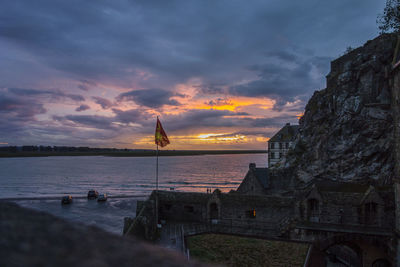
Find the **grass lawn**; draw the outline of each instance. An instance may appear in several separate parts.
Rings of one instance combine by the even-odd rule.
[[[206,234],[189,237],[187,241],[190,252],[190,257],[206,263],[213,263],[231,266],[267,266],[271,267],[280,266],[302,266],[305,260],[309,245],[300,243],[267,240],[215,234]]]

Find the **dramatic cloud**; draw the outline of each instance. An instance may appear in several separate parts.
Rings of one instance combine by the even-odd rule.
[[[46,109],[44,108],[42,104],[34,102],[16,98],[9,97],[5,96],[0,93],[0,112],[3,118],[7,118],[10,120],[14,120],[16,119],[26,121],[35,120],[34,116],[37,115],[46,113]]]
[[[112,107],[113,105],[113,103],[109,100],[101,97],[97,97],[95,96],[91,98],[104,109],[108,109]]]
[[[149,118],[149,115],[137,109],[133,109],[125,111],[120,110],[116,109],[113,109],[113,111],[116,115],[116,121],[123,123],[136,123]]]
[[[338,1],[286,1],[256,0],[249,3],[228,0],[214,1],[196,1],[174,0],[170,1],[44,0],[37,1],[16,0],[3,2],[0,14],[0,126],[2,141],[11,144],[77,144],[121,146],[132,147],[132,140],[143,140],[133,145],[148,148],[154,131],[154,120],[157,115],[161,117],[172,139],[181,140],[179,146],[171,143],[171,148],[204,148],[202,144],[194,142],[197,135],[217,134],[213,144],[225,144],[228,149],[230,141],[238,140],[232,148],[264,148],[266,139],[287,122],[295,122],[313,91],[324,88],[330,61],[343,53],[348,46],[356,47],[377,36],[376,15],[384,9],[384,1],[368,0]]]
[[[120,94],[117,99],[120,101],[134,101],[136,104],[152,108],[158,108],[164,105],[171,105],[176,106],[180,103],[170,97],[177,96],[181,96],[166,90],[154,88],[154,89],[139,90],[135,90]]]
[[[323,88],[324,84],[324,76],[329,72],[329,58],[323,58],[319,57],[313,58],[308,58],[304,60],[293,54],[282,52],[270,53],[268,63],[250,66],[249,70],[256,72],[259,78],[253,81],[243,84],[233,86],[229,88],[229,94],[236,95],[254,97],[267,97],[276,100],[275,109],[280,110],[288,101],[292,102],[298,99],[306,99],[312,92]]]
[[[64,98],[70,99],[77,102],[84,101],[85,99],[82,95],[74,94],[69,94],[65,93],[60,90],[37,90],[33,89],[13,88],[9,88],[8,91],[16,95],[29,97],[42,96],[51,98],[51,100],[55,100],[58,101],[63,99]]]
[[[90,106],[86,105],[87,104],[83,104],[81,105],[74,110],[78,112],[84,111],[90,109]]]
[[[95,82],[86,80],[81,80],[79,84],[77,86],[80,90],[87,91],[94,87],[98,86],[97,85]]]
[[[93,115],[68,115],[64,117],[54,116],[54,120],[63,122],[68,121],[78,124],[79,126],[100,129],[110,129],[114,128],[113,124],[112,123],[112,118],[107,117],[103,116]]]

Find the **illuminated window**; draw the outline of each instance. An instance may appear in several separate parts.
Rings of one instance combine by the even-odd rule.
[[[250,218],[256,218],[256,210],[254,209],[247,211],[247,217]]]

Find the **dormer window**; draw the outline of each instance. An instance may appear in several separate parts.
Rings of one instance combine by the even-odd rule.
[[[308,213],[308,217],[309,221],[314,222],[319,222],[319,212],[320,214],[319,207],[319,202],[318,200],[313,198],[314,199],[308,199],[307,204]]]
[[[364,220],[365,224],[371,224],[369,225],[376,224],[377,220],[378,212],[378,204],[373,202],[369,202],[369,203],[364,204]]]

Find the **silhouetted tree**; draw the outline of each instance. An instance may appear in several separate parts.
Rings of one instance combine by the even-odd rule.
[[[381,32],[382,33],[394,31],[397,32],[400,30],[400,0],[386,0],[386,6],[385,6],[383,14],[379,14],[377,20],[378,27]]]

